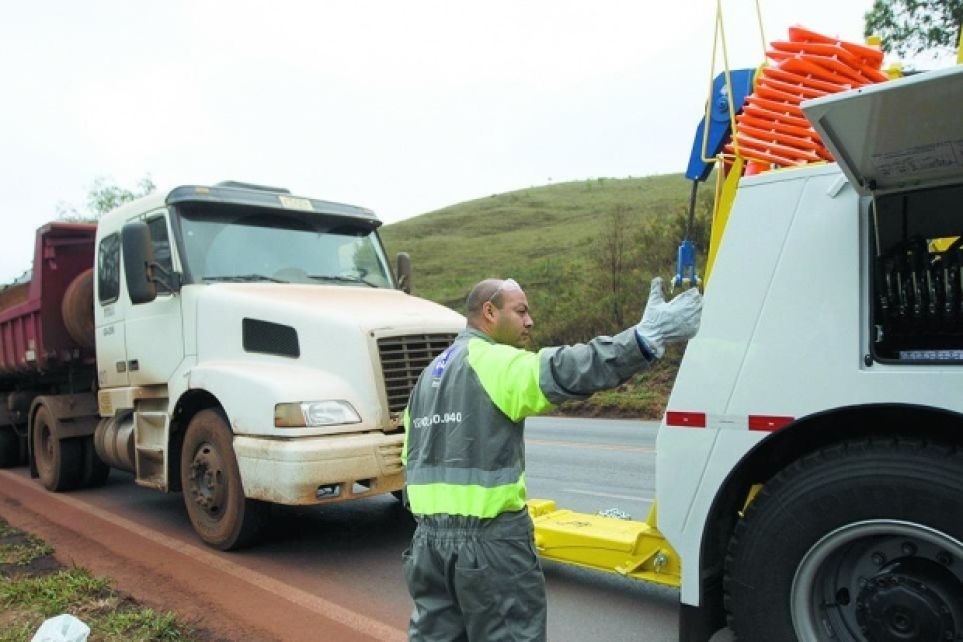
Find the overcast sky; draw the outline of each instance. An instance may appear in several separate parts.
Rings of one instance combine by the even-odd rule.
[[[234,179],[288,187],[297,194],[368,206],[388,223],[477,197],[535,185],[594,177],[639,176],[683,171],[704,100],[710,65],[715,1],[703,0],[426,2],[422,1],[186,2],[4,1],[0,29],[0,195],[0,284],[30,267],[34,229],[55,217],[59,201],[82,206],[92,181],[101,175],[130,188],[147,173],[160,187]],[[766,40],[786,39],[788,25],[797,24],[845,39],[862,41],[862,17],[872,0],[761,0]],[[732,68],[757,66],[763,59],[753,0],[726,0],[725,22]]]

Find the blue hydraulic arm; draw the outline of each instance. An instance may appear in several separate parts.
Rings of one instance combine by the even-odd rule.
[[[696,268],[696,248],[691,239],[695,211],[698,183],[706,180],[714,165],[714,157],[719,154],[731,135],[729,92],[726,87],[726,73],[721,73],[714,79],[708,113],[708,119],[704,116],[699,123],[693,143],[685,176],[692,181],[687,217],[685,237],[678,249],[676,274],[672,281],[672,287],[698,285],[702,282]],[[731,70],[732,96],[733,113],[739,113],[747,97],[751,94],[755,69]]]

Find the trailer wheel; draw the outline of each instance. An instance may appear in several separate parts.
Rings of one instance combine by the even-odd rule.
[[[21,461],[21,456],[20,439],[12,427],[6,426],[0,426],[0,468],[10,468],[18,465]]]
[[[40,481],[44,487],[51,491],[63,491],[77,488],[81,481],[83,470],[83,455],[82,440],[76,438],[58,439],[55,433],[56,422],[46,406],[40,406],[34,418],[32,438],[33,438],[33,453]]]
[[[730,625],[739,640],[757,641],[831,639],[838,642],[963,639],[963,496],[963,453],[951,447],[893,440],[867,440],[836,445],[807,456],[769,481],[736,527],[729,544],[724,587]]]
[[[232,433],[223,414],[217,410],[207,409],[196,414],[188,425],[181,454],[181,481],[186,508],[194,529],[206,543],[221,550],[232,550],[252,544],[257,540],[267,516],[269,504],[245,498],[232,443]]]

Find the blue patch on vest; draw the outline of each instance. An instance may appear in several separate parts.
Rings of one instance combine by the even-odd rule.
[[[439,379],[441,378],[448,363],[455,353],[457,349],[457,347],[454,343],[435,359],[431,375],[433,379]]]

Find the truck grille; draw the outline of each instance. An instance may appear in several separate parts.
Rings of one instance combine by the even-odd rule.
[[[453,342],[456,335],[451,333],[423,334],[380,338],[378,345],[388,402],[389,411],[394,412],[402,411],[406,406],[411,391],[422,371],[430,364],[432,360]]]

